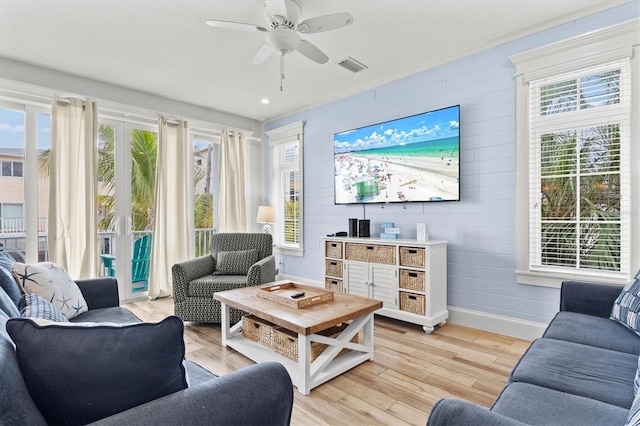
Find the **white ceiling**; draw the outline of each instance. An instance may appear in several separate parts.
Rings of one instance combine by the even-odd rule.
[[[226,30],[205,26],[205,20],[212,19],[248,22],[266,26],[260,0],[211,0],[207,1],[149,0],[0,0],[0,57],[48,68],[254,119],[264,121],[344,97],[525,35],[620,4],[627,0],[301,0],[302,19],[338,12],[350,12],[355,19],[351,26],[325,33],[310,34],[303,36],[330,56],[328,64],[320,65],[295,52],[285,56],[284,92],[279,91],[279,59],[275,54],[261,65],[251,65],[251,58],[264,43],[264,34]],[[336,64],[349,55],[369,67],[355,75]],[[272,101],[267,105],[260,104],[260,100],[265,97]]]

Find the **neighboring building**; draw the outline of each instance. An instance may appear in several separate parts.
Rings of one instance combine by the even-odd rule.
[[[24,149],[16,148],[0,148],[0,243],[8,247],[13,247],[23,250],[24,246],[25,215],[24,206],[25,195],[24,174]],[[46,236],[47,228],[48,194],[48,187],[49,181],[48,177],[39,176],[38,181],[38,233]]]

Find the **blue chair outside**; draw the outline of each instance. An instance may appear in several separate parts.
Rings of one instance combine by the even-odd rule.
[[[146,291],[148,288],[149,270],[152,238],[152,234],[146,234],[135,241],[132,262],[132,276],[133,290],[134,292],[141,291]]]
[[[149,268],[151,251],[152,234],[146,234],[136,240],[135,239],[132,257],[132,292],[148,291]],[[115,257],[111,255],[100,255],[108,276],[115,277]]]

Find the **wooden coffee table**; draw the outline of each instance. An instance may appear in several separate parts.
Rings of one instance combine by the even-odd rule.
[[[254,286],[215,293],[214,298],[221,302],[222,312],[221,332],[223,345],[232,348],[256,362],[275,361],[280,362],[288,371],[293,383],[303,395],[308,395],[311,389],[368,360],[373,360],[374,311],[382,307],[382,302],[372,299],[335,292],[334,300],[302,308],[296,308],[259,297],[255,293],[260,286]],[[229,307],[237,308],[298,334],[298,362],[277,353],[272,349],[243,337],[241,333],[242,322],[230,324]],[[312,363],[310,354],[312,341],[329,345]],[[349,325],[338,335],[329,337],[317,333],[350,321]],[[356,343],[349,341],[362,330],[362,342]],[[339,352],[345,348],[351,350],[338,357]]]

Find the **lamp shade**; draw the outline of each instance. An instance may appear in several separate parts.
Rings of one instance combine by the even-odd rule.
[[[256,223],[275,223],[275,211],[274,207],[270,206],[259,206],[257,216]]]

